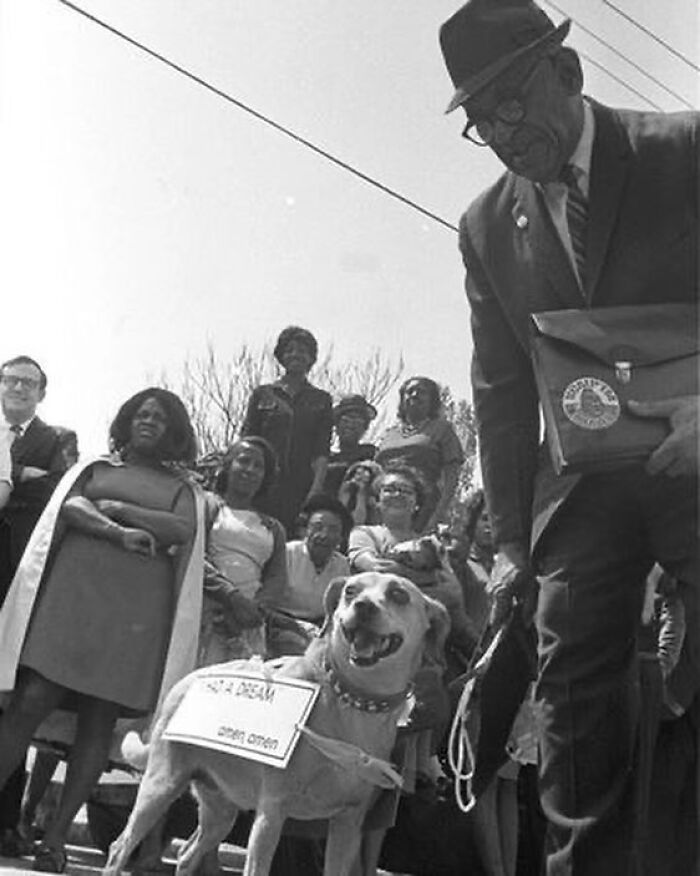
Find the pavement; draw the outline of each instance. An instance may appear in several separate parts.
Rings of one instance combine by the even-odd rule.
[[[68,856],[68,862],[65,872],[69,876],[93,876],[100,873],[105,863],[105,857],[102,852],[87,845],[68,844],[66,848]],[[245,849],[236,846],[222,845],[219,849],[219,858],[225,876],[238,876],[242,874],[245,861]],[[31,857],[14,859],[0,857],[0,873],[4,876],[34,876]],[[173,876],[175,869],[175,863],[178,847],[183,841],[175,840],[165,854],[163,860],[168,867],[159,872],[159,876]]]
[[[71,845],[67,846],[68,862],[65,872],[68,876],[93,876],[100,873],[104,863],[104,855],[98,850],[90,848]],[[245,850],[236,847],[220,846],[219,855],[224,874],[231,876],[240,876],[243,872],[245,857]],[[0,858],[0,873],[4,876],[35,876],[30,858],[16,859]],[[164,871],[163,876],[175,873],[175,861],[174,857],[165,856],[164,862],[171,865],[170,871]],[[402,876],[402,874],[392,874],[382,870],[377,870],[377,876]]]
[[[105,855],[98,849],[92,848],[85,820],[80,815],[74,824],[74,830],[71,836],[72,843],[67,846],[68,862],[65,872],[68,876],[96,876],[100,874],[105,862]],[[242,876],[246,852],[244,848],[223,843],[219,848],[219,858],[224,876]],[[4,876],[35,876],[31,858],[0,858],[0,873]],[[159,872],[158,876],[174,876],[177,851],[183,840],[176,839],[171,842],[163,857],[163,863],[169,867]],[[403,876],[397,873],[393,874],[383,870],[377,870],[377,876]],[[73,844],[78,839],[80,844]]]
[[[87,813],[84,806],[79,812],[69,832],[67,847],[68,862],[65,872],[68,876],[95,876],[101,872],[105,862],[105,856],[100,849],[95,848],[87,822]],[[219,858],[224,876],[241,876],[245,862],[246,850],[242,847],[224,843],[219,846]],[[0,856],[0,876],[34,876],[32,857],[16,858],[5,858]],[[163,861],[166,866],[157,876],[174,876],[175,864],[179,848],[185,840],[175,838],[171,841],[163,856]],[[126,781],[133,781],[133,777],[116,769],[103,775],[100,785],[119,785]],[[58,768],[46,796],[57,799],[66,767],[62,762]],[[378,869],[377,876],[401,876],[403,875]]]

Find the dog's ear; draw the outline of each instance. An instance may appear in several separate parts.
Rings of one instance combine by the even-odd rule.
[[[320,631],[319,636],[323,636],[329,631],[332,617],[338,605],[343,588],[347,580],[347,576],[341,576],[333,579],[328,585],[324,594],[324,622]]]
[[[429,622],[429,628],[425,635],[422,665],[436,667],[442,670],[446,669],[446,659],[444,649],[447,638],[450,631],[451,623],[448,611],[440,602],[423,594]]]
[[[442,546],[438,539],[431,535],[425,542],[430,556],[429,565],[429,569],[439,569],[442,563],[444,551],[441,550]]]

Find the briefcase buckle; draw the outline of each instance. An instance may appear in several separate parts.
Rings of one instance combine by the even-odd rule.
[[[632,362],[621,360],[615,362],[615,374],[618,381],[623,384],[627,384],[631,381],[632,375]]]

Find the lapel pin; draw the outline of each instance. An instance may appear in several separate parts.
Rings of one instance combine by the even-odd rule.
[[[515,219],[516,226],[521,230],[526,229],[529,223],[526,214],[519,213]]]

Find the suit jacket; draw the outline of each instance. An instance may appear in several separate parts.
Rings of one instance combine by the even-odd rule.
[[[529,353],[529,314],[544,310],[671,302],[696,302],[698,295],[698,184],[700,114],[692,113],[664,114],[614,110],[593,102],[595,129],[590,178],[586,274],[588,278],[587,300],[582,293],[537,185],[508,171],[473,203],[460,221],[460,246],[467,271],[466,287],[471,309],[474,350],[472,378],[480,441],[482,469],[496,543],[519,541],[534,545],[555,513],[569,495],[581,476],[555,476],[546,450],[539,445],[540,427],[538,400]]]
[[[9,541],[9,551],[0,552],[0,582],[13,574],[32,531],[59,480],[65,471],[66,465],[58,433],[36,416],[22,435],[15,439],[11,447],[13,488],[9,501],[1,513],[3,527],[10,529],[5,533]],[[23,466],[33,466],[47,470],[49,474],[43,478],[22,482],[20,478]]]

